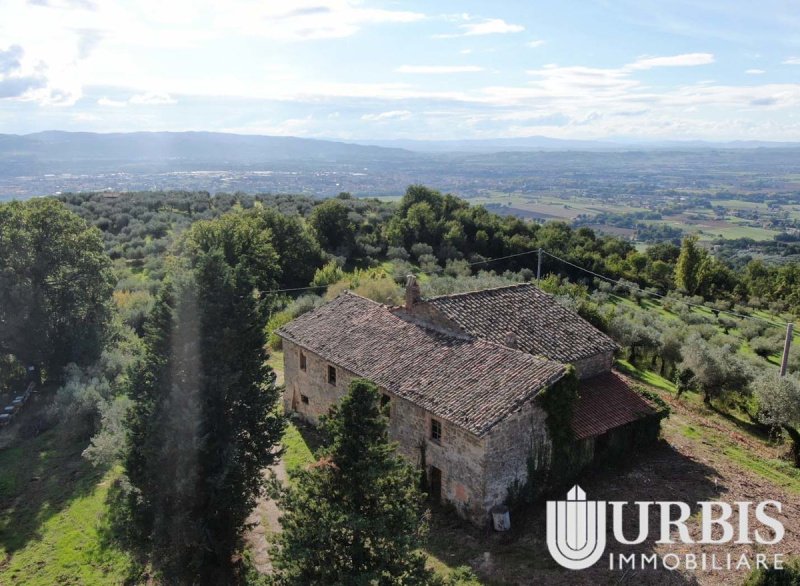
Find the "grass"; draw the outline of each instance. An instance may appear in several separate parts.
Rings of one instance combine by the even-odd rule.
[[[283,384],[284,378],[284,354],[282,350],[275,350],[269,349],[269,357],[267,361],[269,365],[277,375],[277,384]]]
[[[287,472],[299,470],[315,461],[312,449],[306,439],[300,431],[297,424],[293,422],[289,422],[284,433],[282,441],[284,449],[283,462]]]
[[[775,459],[765,460],[755,456],[746,450],[734,445],[728,445],[723,448],[723,453],[738,464],[777,485],[796,493],[800,493],[800,469],[792,467],[789,463]]]
[[[104,540],[106,501],[109,488],[119,474],[118,470],[98,471],[81,457],[87,439],[72,435],[61,425],[35,438],[12,438],[9,446],[0,452],[0,585],[22,584],[29,585],[73,584],[90,585],[123,584],[132,570],[132,559],[123,551]],[[31,411],[22,415],[19,423],[3,432],[11,435],[26,418],[35,416],[36,406]]]
[[[702,441],[712,445],[732,461],[777,485],[793,492],[800,493],[800,469],[794,467],[788,462],[774,458],[769,459],[742,447],[730,433],[721,433],[716,427],[692,424],[681,418],[668,419],[666,425],[672,425],[679,434],[693,441]],[[700,412],[704,420],[714,421],[746,435],[752,440],[768,446],[768,440],[760,433],[754,431],[753,425],[733,408],[723,413],[708,410],[703,404],[701,398],[697,393],[687,392],[682,395],[682,403],[693,411]],[[676,392],[674,384],[653,371],[638,367],[625,360],[617,360],[616,366],[622,372],[635,379],[672,395]]]
[[[48,518],[37,530],[38,538],[31,541],[13,555],[0,570],[0,584],[24,584],[30,586],[60,584],[103,585],[124,583],[130,574],[132,567],[131,559],[124,551],[104,545],[105,541],[102,536],[108,489],[118,473],[110,472],[89,493],[70,500],[64,509]]]
[[[625,360],[619,359],[616,363],[617,368],[623,373],[648,385],[670,393],[675,393],[676,391],[674,383],[663,377],[654,371],[640,368]]]

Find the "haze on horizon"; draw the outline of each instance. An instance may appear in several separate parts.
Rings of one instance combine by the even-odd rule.
[[[290,4],[250,0],[208,1],[7,0],[0,3],[0,132],[20,134],[52,129],[89,131],[196,130],[357,140],[400,139],[460,139],[541,136],[572,139],[705,140],[800,141],[800,13],[784,0],[724,1],[591,0],[559,3],[500,1],[492,3],[469,1],[299,0]]]

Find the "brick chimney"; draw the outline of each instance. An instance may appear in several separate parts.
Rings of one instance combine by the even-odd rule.
[[[518,343],[517,336],[513,331],[509,331],[505,333],[504,340],[504,345],[508,347],[513,349],[517,349]]]
[[[405,298],[405,306],[406,310],[411,311],[415,303],[421,301],[421,296],[420,289],[415,276],[413,274],[409,274],[406,281]]]

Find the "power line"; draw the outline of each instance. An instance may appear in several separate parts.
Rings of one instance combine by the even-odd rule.
[[[538,253],[538,249],[532,250],[500,257],[486,259],[469,263],[467,263],[467,266],[474,266],[521,256]],[[328,285],[322,285],[318,286],[313,286],[278,289],[263,291],[262,294],[267,294],[311,290],[324,289],[328,287]],[[446,270],[440,266],[435,269],[430,271],[419,271],[415,274],[432,276]]]
[[[615,284],[627,287],[632,290],[636,290],[642,293],[664,299],[670,299],[666,296],[654,291],[650,291],[643,289],[635,283],[623,280],[617,280],[595,272],[568,261],[550,253],[542,249],[542,253],[561,262],[599,278]],[[714,309],[712,311],[744,319],[749,319],[763,322],[778,327],[783,327],[787,324],[775,322],[756,316],[747,315],[725,310],[720,310]],[[678,300],[682,303],[688,306],[709,310],[707,306],[686,301]]]
[[[542,248],[538,248],[518,253],[467,263],[467,266],[474,266],[528,255],[541,253],[572,267],[598,278],[617,285],[623,286],[660,299],[670,299],[667,295],[641,288],[638,284],[620,279],[615,279],[601,274],[550,253]],[[748,319],[762,322],[777,327],[783,327],[787,324],[772,321],[756,316],[742,314],[731,311],[713,309],[715,313],[728,315],[742,319]],[[311,290],[326,289],[328,285],[278,289],[262,292],[266,294]],[[440,266],[431,271],[420,271],[416,274],[432,276],[446,270]],[[678,300],[683,304],[692,307],[709,310],[707,306],[682,300]]]

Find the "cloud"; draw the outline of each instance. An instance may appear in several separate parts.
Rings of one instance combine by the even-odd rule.
[[[525,26],[508,23],[502,19],[496,18],[482,20],[479,22],[469,22],[459,25],[460,33],[447,33],[434,35],[434,38],[450,38],[514,33],[525,31]],[[470,21],[471,17],[468,15],[462,17]]]
[[[29,5],[42,7],[64,9],[76,9],[95,10],[98,6],[90,0],[27,0]]]
[[[377,114],[365,114],[361,116],[361,120],[368,121],[406,120],[408,119],[414,114],[410,111],[406,110],[395,110],[391,111],[388,111]]]
[[[443,74],[466,73],[483,71],[483,67],[473,66],[422,66],[404,65],[394,70],[399,73],[414,74]]]
[[[117,100],[110,99],[106,97],[103,97],[97,100],[97,105],[105,107],[125,107],[128,103],[127,101]]]
[[[764,70],[760,69],[749,69],[745,70],[745,73],[749,75],[760,75],[766,73]]]
[[[704,65],[714,63],[715,59],[713,54],[709,53],[688,53],[673,56],[661,57],[641,57],[632,63],[625,66],[627,69],[640,70],[647,70],[658,67],[684,67]]]
[[[215,25],[244,34],[279,40],[295,41],[344,38],[354,35],[365,26],[383,24],[398,24],[418,22],[426,18],[425,14],[412,11],[369,8],[354,0],[297,0],[294,4],[298,6],[286,12],[279,3],[265,2],[250,2],[234,1],[219,5],[214,19]]]
[[[542,46],[546,44],[546,41],[542,39],[535,39],[530,41],[526,42],[526,46],[530,48],[537,48]]]
[[[104,35],[101,31],[94,29],[82,29],[76,31],[78,38],[77,50],[79,59],[83,59],[87,58],[98,44]]]
[[[135,105],[170,105],[178,102],[167,93],[147,92],[148,93],[136,94],[125,100],[111,99],[104,96],[97,100],[97,105],[105,107],[124,107],[130,104]]]
[[[23,97],[31,91],[42,88],[47,84],[45,78],[34,76],[22,76],[20,77],[10,77],[0,80],[0,99],[5,98],[14,98]]]
[[[781,64],[790,65],[800,65],[800,57],[790,57],[781,62],[783,63]]]
[[[12,45],[6,50],[0,50],[0,74],[8,74],[21,68],[21,59],[23,55],[23,48],[19,45]]]
[[[143,105],[171,105],[178,102],[167,93],[147,92],[148,93],[138,94],[131,97],[128,102],[132,104]]]
[[[47,81],[42,71],[37,71],[22,73],[24,50],[20,45],[15,44],[4,50],[0,50],[0,99],[26,97],[33,91],[46,87]]]

